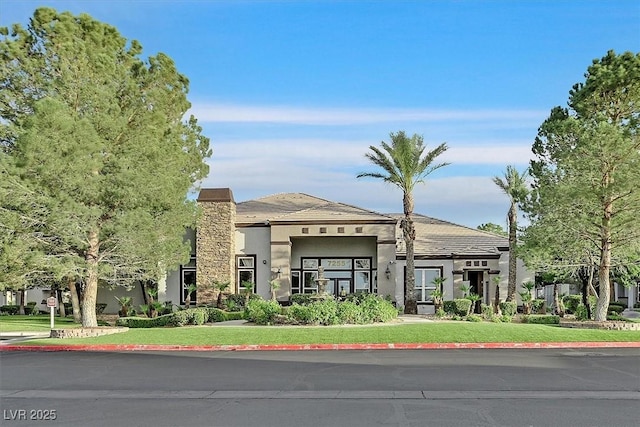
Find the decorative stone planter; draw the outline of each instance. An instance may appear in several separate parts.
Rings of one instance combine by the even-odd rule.
[[[84,328],[62,329],[52,329],[50,333],[50,338],[80,338],[93,337],[118,333],[129,331],[129,327],[96,327],[94,328]]]
[[[565,321],[561,320],[559,326],[569,328],[595,329],[608,330],[617,330],[636,331],[640,331],[640,323],[633,322],[615,321],[598,322],[592,321]]]

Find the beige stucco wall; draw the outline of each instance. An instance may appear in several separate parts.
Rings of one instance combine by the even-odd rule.
[[[395,261],[395,224],[386,224],[321,223],[317,224],[277,224],[271,226],[271,269],[280,269],[281,273],[280,277],[281,287],[278,293],[278,298],[286,298],[290,296],[291,285],[290,280],[291,268],[299,268],[300,258],[304,256],[317,256],[321,257],[340,256],[364,256],[373,258],[373,267],[379,266],[384,270],[390,261]],[[393,276],[388,280],[384,274],[378,274],[378,294],[394,296],[395,280]]]
[[[255,272],[256,284],[256,293],[266,299],[270,298],[271,295],[269,282],[272,278],[271,248],[270,243],[270,228],[265,226],[263,227],[240,227],[235,230],[235,241],[236,255],[256,255],[256,268]]]

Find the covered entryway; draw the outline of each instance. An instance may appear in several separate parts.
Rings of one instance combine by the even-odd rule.
[[[466,279],[469,283],[470,293],[476,294],[481,297],[480,301],[486,304],[486,297],[484,291],[484,270],[467,270],[466,273],[467,278]],[[475,309],[475,313],[481,313],[481,305],[477,303]]]

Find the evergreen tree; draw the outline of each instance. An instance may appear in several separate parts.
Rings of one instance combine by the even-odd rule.
[[[182,241],[185,227],[195,225],[196,205],[187,199],[187,193],[209,172],[205,160],[210,154],[209,143],[194,117],[183,119],[190,105],[187,99],[188,79],[178,72],[172,59],[161,53],[144,61],[139,58],[143,48],[135,41],[128,43],[113,27],[97,21],[85,14],[77,16],[47,8],[36,9],[27,29],[16,25],[0,39],[0,145],[10,174],[30,193],[39,195],[34,201],[44,213],[39,230],[29,227],[15,236],[20,241],[31,241],[34,235],[41,236],[36,245],[47,255],[48,268],[58,276],[74,275],[81,285],[82,326],[96,326],[95,302],[99,284],[129,285],[138,280],[158,279],[163,272],[189,260],[189,245]],[[14,214],[24,212],[19,207],[8,207]],[[8,215],[0,216],[2,224]]]

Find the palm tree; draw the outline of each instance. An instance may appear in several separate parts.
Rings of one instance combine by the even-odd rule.
[[[372,164],[381,168],[383,172],[364,172],[357,175],[358,178],[365,177],[379,178],[400,188],[403,192],[403,203],[404,217],[401,222],[406,251],[405,313],[412,314],[417,314],[417,305],[414,292],[415,284],[414,250],[415,230],[412,218],[414,206],[413,189],[417,183],[424,182],[424,178],[435,170],[447,165],[448,163],[433,164],[434,160],[448,149],[445,142],[434,149],[425,153],[422,136],[415,134],[409,138],[403,130],[396,133],[390,132],[391,146],[382,140],[380,148],[370,145],[370,151],[364,155]]]
[[[526,181],[528,174],[526,170],[521,174],[516,170],[514,166],[508,165],[503,178],[494,176],[493,181],[510,199],[510,208],[508,214],[509,242],[509,258],[508,287],[506,301],[514,301],[516,296],[517,254],[516,256],[517,238],[517,215],[518,213],[517,206],[524,201],[529,191]]]

